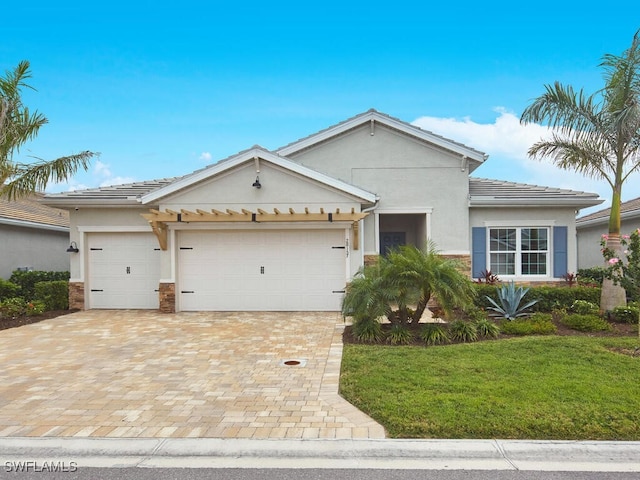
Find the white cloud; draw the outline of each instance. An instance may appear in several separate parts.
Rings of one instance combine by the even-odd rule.
[[[199,160],[209,162],[212,160],[212,154],[209,152],[202,152],[199,157]]]
[[[488,154],[490,158],[474,173],[478,176],[497,179],[598,193],[605,203],[595,209],[605,208],[610,202],[611,189],[606,181],[585,177],[574,172],[557,168],[550,159],[533,160],[528,157],[528,149],[536,142],[549,135],[549,128],[536,124],[521,125],[518,116],[501,107],[495,109],[497,116],[493,123],[484,124],[475,122],[468,117],[462,119],[430,117],[426,116],[416,119],[413,124],[423,129],[464,144]],[[640,196],[640,174],[634,174],[628,179],[623,188],[623,201]]]
[[[135,181],[136,180],[131,177],[125,177],[118,176],[114,177],[111,177],[107,179],[106,179],[100,183],[100,187],[104,187],[108,186],[117,185],[127,184],[135,182]]]
[[[107,164],[99,160],[96,160],[95,165],[93,171],[94,174],[99,177],[109,177],[111,176],[110,165]]]

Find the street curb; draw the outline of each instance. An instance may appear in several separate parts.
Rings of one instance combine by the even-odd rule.
[[[35,438],[0,438],[0,458],[4,467],[15,462],[74,462],[79,468],[88,467],[257,468],[360,468],[450,470],[459,469],[492,470],[580,471],[625,472],[640,472],[640,442],[546,441],[504,440],[362,440],[358,439],[312,440],[260,440],[201,438],[196,439],[180,438],[155,439],[149,438]]]

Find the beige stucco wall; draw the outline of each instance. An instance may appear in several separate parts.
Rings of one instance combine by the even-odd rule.
[[[413,211],[417,209],[432,209],[430,237],[441,251],[460,253],[469,252],[468,223],[468,170],[462,161],[461,157],[376,123],[372,136],[369,124],[362,126],[333,139],[291,156],[297,162],[376,194],[380,197],[378,210]],[[365,252],[373,252],[375,242],[373,217],[365,221]]]
[[[575,219],[575,208],[509,208],[470,208],[470,228],[468,234],[470,239],[471,233],[471,228],[476,227],[504,226],[521,227],[535,226],[552,228],[549,235],[553,235],[552,227],[557,226],[568,226],[567,237],[568,243],[567,248],[567,262],[568,272],[576,273],[577,269],[577,253]],[[549,238],[552,246],[553,238]]]

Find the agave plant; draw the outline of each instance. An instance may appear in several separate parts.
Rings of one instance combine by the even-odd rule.
[[[526,315],[525,310],[537,303],[537,300],[533,300],[521,305],[522,299],[529,290],[529,288],[515,287],[515,283],[512,281],[497,289],[497,293],[500,305],[490,297],[486,296],[487,299],[494,307],[488,307],[489,309],[499,313],[504,319],[512,320]]]

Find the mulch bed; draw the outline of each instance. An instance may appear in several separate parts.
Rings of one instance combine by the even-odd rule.
[[[56,310],[45,312],[41,315],[27,316],[23,316],[11,318],[0,318],[0,330],[4,330],[21,326],[40,322],[49,319],[75,312],[76,310]]]
[[[633,337],[638,338],[638,326],[624,323],[612,323],[613,331],[589,332],[582,332],[573,330],[558,322],[554,322],[557,329],[556,336],[578,336],[601,337]],[[408,327],[413,333],[413,341],[408,345],[417,346],[426,346],[419,336],[419,331],[424,324],[421,323],[416,326],[412,325]],[[360,341],[353,336],[351,325],[347,325],[343,334],[343,344],[361,344],[366,343]],[[517,337],[519,336],[500,334],[498,338],[494,339],[488,338],[479,338],[478,341],[489,341]],[[390,324],[386,323],[381,326],[385,334],[391,327]],[[387,340],[382,340],[376,344],[385,345],[390,345]],[[459,343],[454,341],[448,344]],[[370,341],[366,344],[372,344]]]

